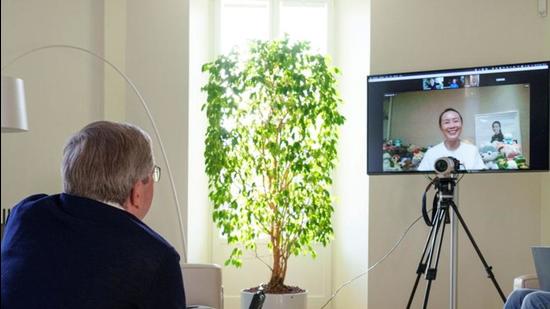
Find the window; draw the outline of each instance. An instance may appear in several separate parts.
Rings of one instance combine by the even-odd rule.
[[[287,33],[291,40],[305,40],[310,42],[311,51],[326,54],[328,49],[329,0],[217,0],[217,26],[216,53],[225,54],[236,48],[241,54],[245,54],[250,40],[266,40],[283,37]],[[219,230],[219,237],[224,238]],[[232,126],[232,123],[227,123],[227,126]]]
[[[248,41],[254,39],[260,39],[265,40],[270,38],[269,15],[269,2],[266,0],[222,0],[220,19],[220,49],[221,53],[226,53],[236,46],[240,49],[247,46]]]
[[[264,40],[283,37],[286,32],[292,40],[306,40],[311,42],[312,50],[324,54],[328,52],[329,0],[219,0],[218,46],[217,51],[221,53],[227,53],[233,48],[237,48],[238,51],[243,52],[251,40],[257,39]]]
[[[289,1],[281,1],[280,6],[279,36],[288,33],[293,39],[310,41],[313,50],[324,54],[327,53],[328,13],[327,3],[325,1],[319,2]]]

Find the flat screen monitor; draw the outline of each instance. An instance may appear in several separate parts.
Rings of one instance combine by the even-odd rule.
[[[367,173],[371,175],[382,174],[434,173],[434,163],[443,158],[453,158],[457,160],[457,172],[482,172],[489,173],[502,172],[545,171],[549,170],[549,95],[550,83],[549,72],[550,61],[526,63],[389,74],[367,76]]]

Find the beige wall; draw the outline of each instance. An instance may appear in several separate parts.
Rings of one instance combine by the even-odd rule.
[[[546,172],[541,175],[541,217],[540,215],[541,221],[541,244],[550,245],[550,172]]]
[[[371,59],[372,74],[544,60],[550,55],[550,17],[542,18],[537,15],[536,1],[474,1],[444,2],[433,0],[422,2],[407,2],[392,0],[372,0]],[[548,176],[538,173],[498,175],[468,175],[460,182],[458,204],[466,221],[488,262],[494,266],[495,275],[505,293],[510,293],[513,276],[534,271],[528,246],[540,243],[542,230],[549,224],[549,219],[541,219],[541,208],[548,209],[548,186],[543,188],[542,178]],[[427,181],[421,176],[370,176],[369,219],[369,260],[376,260],[390,248],[399,237],[407,225],[420,215],[420,198]],[[415,272],[428,230],[424,223],[419,223],[392,256],[369,275],[368,309],[405,307],[415,276]],[[458,308],[500,308],[502,304],[464,233],[459,230]],[[443,308],[448,307],[449,280],[448,255],[449,241],[445,240],[437,279],[433,285],[430,300],[430,307]],[[422,289],[417,292],[416,301],[422,298],[424,285],[422,281]]]
[[[2,75],[18,76],[24,80],[26,89],[27,108],[30,131],[25,133],[11,134],[2,134],[1,143],[1,208],[11,207],[23,198],[33,193],[57,193],[62,190],[60,172],[60,166],[62,150],[67,137],[91,121],[101,119],[103,111],[103,66],[101,62],[87,54],[74,50],[57,48],[39,51],[22,58],[2,71]],[[30,0],[28,1],[2,1],[2,27],[1,31],[2,43],[2,65],[25,52],[38,47],[51,44],[70,44],[82,47],[101,54],[103,47],[103,2],[58,0],[46,1]]]
[[[340,132],[340,140],[338,146],[339,161],[335,170],[333,192],[336,200],[334,204],[335,211],[333,220],[334,238],[332,245],[332,292],[343,284],[365,272],[369,264],[368,248],[369,228],[369,200],[368,196],[369,180],[366,174],[366,77],[369,73],[370,11],[370,1],[358,0],[336,0],[334,4],[334,62],[341,70],[339,81],[339,87],[343,101],[342,112],[347,119]],[[367,308],[367,278],[366,274],[345,287],[333,301],[332,308]]]
[[[165,147],[177,192],[184,229],[187,229],[187,182],[188,112],[189,32],[189,5],[187,1],[172,0],[162,1],[162,5],[154,1],[142,0],[127,1],[127,23],[126,70],[149,104]],[[156,160],[163,169],[162,181],[156,188],[153,206],[145,221],[168,240],[181,254],[183,248],[178,218],[166,167],[160,152],[158,141],[153,136]],[[133,93],[127,92],[126,119],[141,126],[152,134],[153,130],[139,101]]]
[[[190,13],[189,84],[189,128],[190,128],[188,153],[189,159],[189,179],[194,180],[189,184],[188,197],[188,217],[193,219],[189,221],[189,235],[193,235],[189,239],[189,261],[196,263],[212,262],[212,222],[210,214],[210,203],[208,199],[208,179],[205,172],[204,153],[204,140],[207,122],[206,115],[201,108],[206,99],[206,94],[199,89],[206,83],[206,74],[202,73],[201,68],[203,64],[213,59],[213,43],[214,29],[212,21],[212,1],[194,0],[190,2]]]
[[[149,1],[122,1],[80,1],[60,0],[30,1],[2,1],[2,64],[30,49],[49,44],[67,44],[82,47],[109,58],[130,77],[148,103],[163,140],[174,177],[185,225],[187,198],[187,137],[189,10],[187,1],[163,1],[162,5]],[[152,209],[144,221],[169,241],[181,254],[183,246],[167,170],[151,126],[137,97],[125,84],[118,75],[88,54],[68,49],[54,49],[37,52],[22,59],[1,73],[18,76],[25,80],[28,115],[31,132],[20,134],[2,134],[2,181],[1,190],[2,208],[9,207],[27,195],[40,192],[55,193],[62,191],[59,170],[62,148],[67,138],[90,121],[104,119],[124,120],[141,126],[153,136],[156,159],[163,169],[162,181],[157,185]]]

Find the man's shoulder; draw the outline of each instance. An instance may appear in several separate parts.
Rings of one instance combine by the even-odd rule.
[[[23,199],[14,206],[12,215],[19,214],[23,214],[29,212],[35,212],[44,209],[43,205],[56,205],[59,195],[35,194]]]
[[[161,250],[167,253],[177,253],[174,247],[165,239],[159,234],[147,225],[143,223],[138,226],[142,230],[141,237],[148,243],[151,250]]]
[[[31,195],[25,198],[19,202],[16,206],[21,205],[26,205],[42,203],[49,203],[59,195],[49,195],[41,193],[42,194],[37,194]]]

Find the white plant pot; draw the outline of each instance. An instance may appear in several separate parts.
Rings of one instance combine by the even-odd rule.
[[[266,298],[263,305],[262,309],[307,309],[307,291],[301,293],[283,294],[270,294],[266,293]],[[247,292],[243,290],[241,292],[241,309],[249,309],[250,304],[254,294],[255,293]]]

